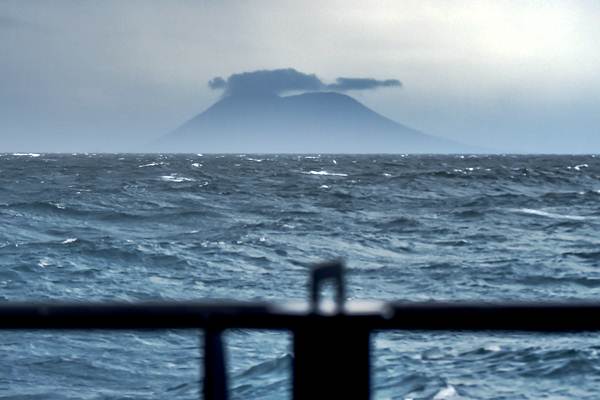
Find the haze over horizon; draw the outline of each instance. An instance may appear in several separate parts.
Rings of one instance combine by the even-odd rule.
[[[372,7],[359,2],[296,3],[287,1],[263,1],[255,3],[181,1],[162,3],[104,1],[97,3],[64,0],[50,3],[7,0],[0,3],[0,50],[3,55],[0,65],[0,151],[131,151],[173,130],[194,115],[208,108],[235,85],[225,79],[245,72],[293,68],[317,79],[297,91],[329,89],[346,93],[386,117],[435,136],[505,152],[570,153],[600,152],[600,76],[599,5],[591,1],[525,2],[511,1],[489,2],[462,1],[445,3],[431,1],[381,2]]]

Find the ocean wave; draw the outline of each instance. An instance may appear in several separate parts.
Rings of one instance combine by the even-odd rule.
[[[331,176],[346,177],[349,175],[345,173],[340,173],[330,172],[323,170],[318,171],[314,170],[311,170],[307,172],[302,172],[305,174],[312,175]]]
[[[578,215],[562,214],[555,213],[537,209],[523,208],[517,209],[511,209],[513,212],[531,215],[549,218],[554,219],[565,219],[577,221],[584,221],[589,220],[596,219],[596,217],[582,216]]]
[[[12,153],[12,156],[21,157],[29,157],[36,158],[41,156],[41,154],[37,153]]]
[[[421,222],[414,218],[403,216],[378,221],[375,223],[375,227],[382,230],[389,231],[402,231],[413,230],[418,227],[422,226]],[[367,221],[367,223],[372,223],[372,221]]]
[[[572,169],[576,171],[580,171],[585,168],[589,168],[589,165],[587,164],[577,164],[579,165],[572,166],[568,166],[567,169]]]
[[[215,297],[237,300],[306,298],[306,272],[314,262],[343,256],[348,264],[348,294],[355,299],[469,301],[595,300],[600,292],[598,239],[600,165],[587,156],[501,157],[459,158],[452,156],[325,156],[281,155],[277,157],[249,155],[265,162],[252,162],[238,156],[194,155],[44,155],[37,159],[4,155],[0,164],[0,301],[62,300],[66,301],[192,299]],[[593,379],[580,379],[600,369],[594,335],[483,334],[404,332],[393,335],[374,362],[374,398],[423,399],[454,396],[452,389],[464,398],[519,398],[529,400],[552,395],[572,384],[575,397],[593,399],[597,395]],[[136,368],[100,397],[197,397],[198,332],[189,332],[190,340],[183,344],[169,332],[151,332],[148,346],[137,359],[129,343],[104,333],[80,334],[82,355],[94,360],[106,355],[121,361],[124,370]],[[44,381],[48,398],[72,397],[105,383],[98,371],[74,376],[55,374],[49,364],[32,374],[25,363],[41,354],[74,354],[73,346],[56,347],[66,334],[43,337],[34,348],[34,334],[7,332],[0,366],[15,379],[5,396],[16,396]],[[291,361],[287,342],[275,350],[270,337],[254,340],[249,333],[230,351],[233,398],[285,398]],[[129,395],[126,388],[147,388],[147,392]],[[565,167],[586,165],[578,171]]]
[[[559,276],[537,275],[527,275],[519,278],[518,280],[522,283],[528,286],[538,286],[547,287],[556,286],[575,285],[587,288],[600,288],[600,277],[582,276]],[[593,256],[588,259],[599,260],[600,258],[600,251]],[[566,253],[564,256],[575,255]]]
[[[569,251],[570,252],[566,252],[562,253],[562,256],[567,257],[575,257],[583,259],[592,261],[596,261],[600,260],[600,251],[577,252]]]
[[[285,353],[273,359],[267,360],[255,365],[254,365],[243,371],[238,375],[241,378],[254,378],[258,376],[265,375],[275,372],[279,372],[284,371],[288,368],[290,368],[293,360],[293,356],[289,353]]]
[[[472,219],[485,217],[486,213],[486,210],[476,209],[462,209],[460,210],[455,210],[451,212],[452,215],[459,218],[466,219]]]
[[[188,182],[193,182],[196,180],[195,179],[178,175],[174,173],[173,174],[160,176],[160,179],[167,182],[173,182],[177,183]]]
[[[138,165],[138,168],[145,168],[155,166],[165,165],[169,165],[169,163],[163,162],[151,162],[146,164]]]
[[[459,399],[460,397],[454,386],[450,385],[447,386],[443,388],[442,388],[433,396],[432,400],[444,400]]]
[[[2,204],[0,204],[0,207],[7,209],[17,210],[24,211],[51,211],[56,212],[58,211],[67,213],[68,212],[76,212],[76,210],[71,209],[67,209],[66,205],[62,203],[50,201],[33,201],[29,202],[17,202]]]

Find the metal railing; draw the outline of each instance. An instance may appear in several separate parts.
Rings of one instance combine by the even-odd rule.
[[[381,330],[569,332],[600,331],[600,303],[535,304],[399,303],[345,301],[344,268],[340,262],[317,265],[311,273],[309,304],[300,303],[194,302],[105,304],[48,304],[8,303],[0,304],[0,329],[121,330],[204,329],[204,371],[203,388],[204,398],[208,400],[228,399],[226,356],[222,338],[223,331],[229,329],[253,329],[286,330],[293,334],[293,398],[297,400],[328,398],[368,399],[370,395],[370,333]],[[337,286],[335,303],[321,302],[319,297],[320,287],[325,280],[334,280]]]

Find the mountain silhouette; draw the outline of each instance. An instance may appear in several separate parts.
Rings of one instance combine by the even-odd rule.
[[[282,96],[271,94],[230,95],[225,97],[172,132],[162,137],[157,144],[159,151],[180,152],[235,153],[455,153],[469,151],[468,147],[452,141],[428,135],[391,120],[371,110],[350,96],[334,92],[311,92],[296,95]]]

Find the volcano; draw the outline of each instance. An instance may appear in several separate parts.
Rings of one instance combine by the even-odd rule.
[[[335,92],[311,92],[296,95],[282,96],[272,94],[232,95],[224,97],[203,112],[194,117],[172,132],[162,137],[155,146],[162,152],[245,153],[460,153],[469,151],[468,146],[426,134],[389,119],[368,108],[350,96]]]

